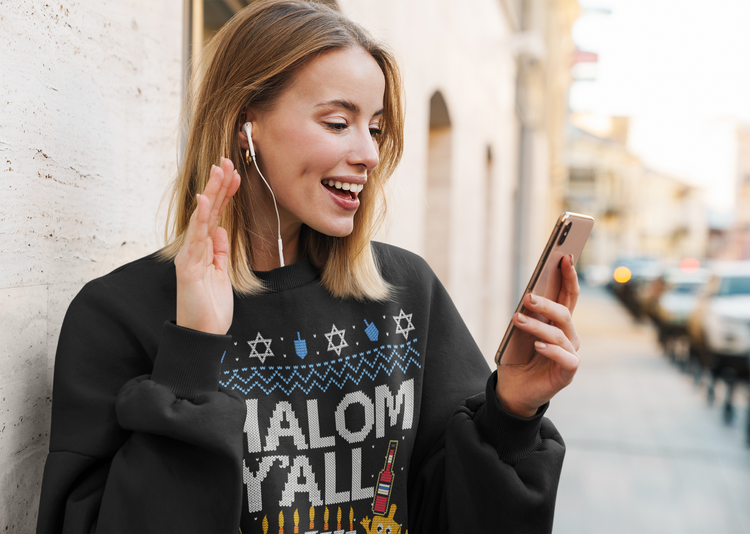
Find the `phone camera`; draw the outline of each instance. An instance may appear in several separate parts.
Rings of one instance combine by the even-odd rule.
[[[563,229],[562,233],[558,241],[558,246],[562,245],[565,241],[569,233],[572,226],[572,221],[568,223],[567,223]]]

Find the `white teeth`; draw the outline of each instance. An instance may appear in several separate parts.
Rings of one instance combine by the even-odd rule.
[[[364,187],[364,184],[359,184],[336,181],[332,179],[324,180],[322,182],[326,185],[347,191],[350,191],[354,193],[358,193],[362,191]]]

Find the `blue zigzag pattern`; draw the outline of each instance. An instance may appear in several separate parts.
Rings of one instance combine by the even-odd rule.
[[[419,361],[420,355],[412,346],[418,341],[416,338],[403,344],[383,345],[374,349],[327,361],[308,365],[243,367],[223,372],[224,380],[219,380],[222,386],[247,394],[253,389],[257,387],[267,395],[277,389],[289,396],[296,388],[308,395],[316,387],[325,393],[331,385],[342,389],[348,380],[357,386],[366,377],[373,381],[381,371],[390,376],[397,367],[405,373],[412,364],[421,369]]]

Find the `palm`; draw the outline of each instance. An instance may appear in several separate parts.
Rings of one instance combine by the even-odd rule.
[[[572,381],[574,373],[567,372],[558,364],[537,353],[527,365],[515,365],[505,366],[499,373],[498,381],[504,380],[504,395],[516,398],[519,403],[531,406],[541,406]]]
[[[223,210],[239,187],[240,179],[230,160],[224,159],[221,166],[212,168],[210,177],[203,194],[198,197],[197,206],[191,217],[185,236],[185,243],[175,259],[177,283],[177,325],[213,334],[225,334],[231,325],[233,314],[233,295],[231,282],[228,274],[229,244],[226,231],[218,226]]]

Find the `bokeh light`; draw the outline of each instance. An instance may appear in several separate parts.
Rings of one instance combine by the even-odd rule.
[[[684,258],[679,262],[679,267],[682,272],[689,273],[697,272],[700,267],[700,261],[694,258]]]
[[[616,282],[620,283],[624,283],[628,282],[631,278],[632,274],[629,268],[623,266],[619,266],[621,267],[616,268],[614,272],[614,278]]]

